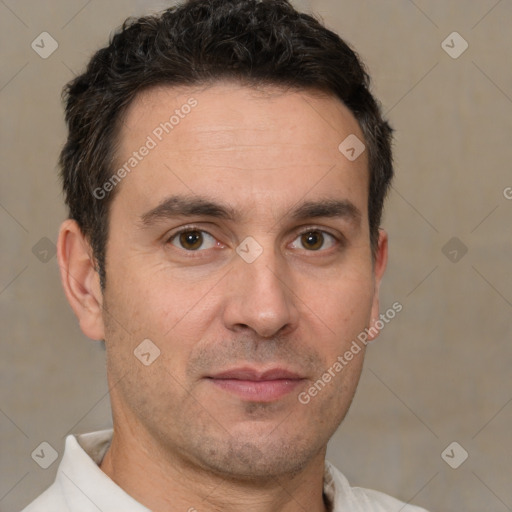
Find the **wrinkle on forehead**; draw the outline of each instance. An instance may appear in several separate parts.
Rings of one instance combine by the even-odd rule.
[[[339,152],[338,145],[350,133],[363,137],[357,121],[347,107],[335,97],[313,91],[281,90],[277,92],[256,90],[230,83],[198,89],[169,87],[154,89],[141,93],[127,112],[118,158],[121,162],[144,142],[155,126],[164,121],[191,98],[197,99],[197,104],[170,133],[166,134],[151,152],[126,179],[134,182],[134,193],[151,196],[152,201],[142,206],[147,209],[178,190],[203,195],[213,189],[218,200],[229,200],[232,204],[255,202],[278,213],[277,194],[291,206],[310,193],[317,197],[329,192],[341,199],[357,190],[367,193],[368,178],[366,154],[361,155],[355,162],[350,162]],[[363,211],[365,205],[360,202],[357,206]]]

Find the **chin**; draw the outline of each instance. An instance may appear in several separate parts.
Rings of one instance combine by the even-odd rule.
[[[259,441],[254,435],[251,441],[244,440],[234,435],[222,443],[203,444],[202,454],[197,454],[202,461],[202,466],[209,471],[213,471],[224,477],[244,481],[259,480],[273,480],[277,477],[286,475],[291,476],[301,472],[322,450],[323,444],[304,438],[298,440],[284,439],[277,437],[271,440],[266,436],[262,436]],[[203,452],[208,445],[207,452]]]

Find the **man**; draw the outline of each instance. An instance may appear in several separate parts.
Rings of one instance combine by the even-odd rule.
[[[312,18],[296,12],[286,0],[194,0],[155,16],[127,22],[107,46],[93,57],[85,73],[68,84],[66,117],[70,134],[61,155],[62,176],[70,217],[60,228],[58,254],[64,290],[86,336],[105,341],[114,430],[68,438],[55,483],[25,511],[281,511],[412,511],[421,510],[378,492],[351,487],[341,473],[325,460],[327,443],[348,411],[360,375],[366,343],[378,334],[379,287],[387,260],[387,235],[379,227],[383,201],[392,176],[390,129],[368,89],[368,78],[355,54],[343,41]]]

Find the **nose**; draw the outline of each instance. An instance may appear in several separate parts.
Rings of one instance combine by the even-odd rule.
[[[297,298],[293,291],[293,283],[284,261],[279,256],[269,249],[264,251],[255,261],[249,263],[241,258],[237,259],[232,270],[229,275],[229,283],[224,311],[224,323],[227,328],[233,331],[240,332],[250,329],[261,338],[270,338],[275,336],[288,334],[297,328],[299,317],[299,312],[297,306]]]

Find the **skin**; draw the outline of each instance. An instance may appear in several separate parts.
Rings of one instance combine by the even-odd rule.
[[[317,92],[251,88],[233,83],[218,83],[201,89],[160,87],[140,94],[127,110],[119,137],[118,166],[122,164],[170,114],[194,97],[198,105],[176,125],[118,186],[112,203],[106,265],[107,285],[102,292],[91,249],[74,221],[63,222],[57,249],[65,291],[85,334],[93,339],[105,339],[115,434],[100,468],[133,497],[152,510],[284,512],[302,510],[317,512],[327,510],[322,493],[326,445],[350,406],[362,368],[364,349],[306,405],[299,403],[298,393],[307,391],[379,314],[378,290],[387,259],[387,236],[381,229],[377,253],[372,261],[368,221],[368,165],[366,152],[351,163],[337,148],[350,133],[364,140],[356,119],[338,99]],[[302,378],[292,391],[272,401],[243,398],[214,384],[208,376],[231,368],[248,366],[260,370],[278,367],[294,371]],[[232,208],[238,217],[223,220],[209,215],[143,217],[169,197],[176,194],[204,197]],[[339,200],[351,204],[358,215],[294,219],[290,214],[302,201]],[[160,350],[159,357],[146,367],[133,354],[143,339],[150,339]],[[248,235],[254,238],[264,251],[250,264],[235,251]],[[200,248],[192,250],[175,231],[192,223]],[[300,235],[307,230],[316,233],[312,240]]]

